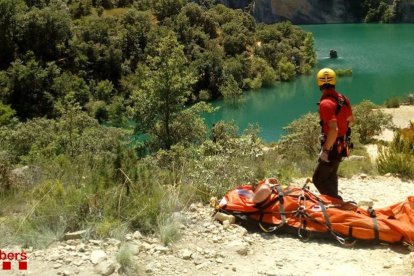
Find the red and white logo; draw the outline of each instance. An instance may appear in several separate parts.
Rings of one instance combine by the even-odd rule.
[[[19,269],[17,270],[27,270],[27,253],[22,251],[18,253],[14,252],[9,252],[2,250],[0,250],[0,261],[2,264],[2,270],[12,270],[12,266],[14,267],[15,264],[18,264],[17,268]]]

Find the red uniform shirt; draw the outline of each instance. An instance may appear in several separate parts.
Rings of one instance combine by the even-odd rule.
[[[352,109],[349,100],[345,97],[337,92],[333,89],[327,89],[323,91],[319,106],[319,110],[320,118],[322,122],[322,130],[323,134],[327,135],[329,129],[328,124],[329,121],[336,121],[338,128],[338,137],[343,136],[346,134],[348,126],[348,119],[352,114]],[[336,114],[337,110],[338,103],[337,98],[342,99],[344,102],[338,114]]]

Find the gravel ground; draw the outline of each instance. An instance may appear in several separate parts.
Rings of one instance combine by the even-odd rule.
[[[358,243],[352,248],[345,248],[333,240],[311,239],[303,242],[294,234],[269,234],[256,230],[248,230],[236,224],[224,225],[212,219],[212,208],[201,203],[191,205],[189,209],[178,213],[183,222],[181,227],[182,239],[171,245],[165,246],[155,237],[142,236],[139,232],[127,234],[124,241],[110,239],[94,241],[88,240],[72,240],[56,243],[46,250],[25,250],[28,255],[28,271],[22,271],[14,269],[8,271],[0,270],[0,275],[123,275],[116,257],[122,247],[128,246],[133,265],[140,267],[128,275],[218,275],[222,276],[259,275],[331,275],[335,276],[346,275],[414,275],[414,252],[410,252],[406,246],[382,244],[371,245]],[[359,175],[349,179],[339,179],[339,192],[345,200],[362,201],[372,201],[374,208],[381,208],[405,200],[407,196],[414,195],[414,183],[391,176],[375,176]],[[393,115],[395,125],[405,128],[414,116],[414,106],[384,110]],[[373,161],[376,157],[376,146],[371,144],[367,148]],[[387,129],[379,138],[388,141],[393,138]],[[290,184],[300,186],[305,183],[305,179],[299,179]],[[20,252],[19,247],[9,249],[1,249],[11,252]],[[315,189],[311,183],[311,189]]]

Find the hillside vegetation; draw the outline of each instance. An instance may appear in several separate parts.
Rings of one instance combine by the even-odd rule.
[[[318,147],[319,128],[317,114],[307,114],[287,126],[285,135],[279,143],[265,147],[259,137],[260,126],[252,125],[240,132],[232,122],[218,122],[209,130],[200,115],[213,111],[207,100],[221,97],[232,101],[245,90],[295,79],[296,75],[310,72],[315,62],[312,35],[289,23],[270,25],[257,25],[249,14],[229,9],[222,5],[204,6],[177,0],[99,2],[79,1],[64,2],[0,0],[0,113],[0,225],[1,243],[43,247],[62,238],[64,233],[84,229],[91,238],[115,237],[121,239],[127,231],[139,230],[144,233],[157,233],[165,244],[176,240],[180,233],[175,212],[196,201],[207,201],[212,195],[219,196],[238,183],[252,183],[264,177],[278,177],[284,184],[293,177],[309,175],[314,168]],[[367,156],[361,144],[369,142],[390,122],[390,118],[376,109],[374,104],[365,102],[355,109],[356,120],[354,140],[356,155]],[[376,167],[363,159],[357,159],[342,167],[341,176],[350,176],[357,172],[376,173]],[[387,171],[387,165],[381,164],[381,171]]]

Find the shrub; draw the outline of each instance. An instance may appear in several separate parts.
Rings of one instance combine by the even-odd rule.
[[[28,220],[35,225],[46,225],[51,229],[58,229],[64,225],[64,230],[69,231],[79,230],[88,218],[89,212],[89,204],[88,195],[84,189],[79,189],[73,185],[64,186],[62,182],[49,182],[49,181],[35,187],[30,198],[34,199],[28,204],[31,206],[32,213],[28,213]]]
[[[236,123],[232,122],[228,123],[224,121],[220,121],[218,122],[213,124],[211,131],[211,138],[213,142],[227,143],[228,142],[233,138],[239,137],[238,136],[238,127],[234,124]]]
[[[14,235],[15,243],[23,243],[28,246],[43,247],[56,240],[60,240],[65,232],[83,229],[88,229],[90,236],[99,238],[112,237],[122,240],[127,232],[138,228],[145,233],[153,233],[158,232],[166,243],[174,241],[179,235],[177,220],[171,220],[173,212],[182,208],[180,190],[171,184],[176,182],[167,171],[150,166],[151,160],[145,160],[139,163],[127,162],[128,158],[124,154],[119,168],[124,172],[131,172],[130,175],[123,174],[118,177],[113,168],[119,166],[114,162],[108,166],[107,160],[103,160],[97,167],[91,175],[81,179],[80,183],[76,184],[70,178],[65,179],[66,183],[57,180],[44,182],[37,186],[31,191],[26,191],[26,198],[30,198],[20,215],[6,225]],[[75,164],[68,162],[61,166],[72,175],[76,168]]]
[[[353,73],[352,69],[350,68],[346,69],[335,69],[335,74],[336,72],[337,76],[351,76]]]
[[[124,275],[128,275],[126,276],[133,275],[144,275],[141,268],[138,265],[134,260],[133,257],[133,253],[131,249],[129,244],[123,244],[117,254],[116,257],[117,262],[120,264],[120,272]]]
[[[237,136],[237,128],[233,125],[220,122],[213,127],[213,140],[209,140],[203,143],[200,148],[195,152],[199,153],[183,168],[182,178],[182,182],[191,187],[197,191],[196,196],[207,202],[211,196],[221,196],[236,184],[247,183],[254,182],[263,153],[260,140],[257,137],[257,129],[250,127],[243,136]]]
[[[231,75],[226,78],[223,81],[219,88],[219,91],[221,95],[223,95],[224,98],[236,98],[242,94],[243,92],[242,90],[237,83],[232,75]]]
[[[353,112],[355,121],[353,125],[353,130],[359,134],[359,138],[360,142],[364,144],[368,143],[372,140],[374,136],[380,134],[383,129],[387,127],[391,127],[392,123],[392,117],[390,114],[386,114],[377,108],[379,107],[372,102],[365,100],[359,104],[354,107]]]
[[[408,94],[405,98],[405,102],[409,105],[414,105],[414,94],[412,93]]]
[[[300,176],[311,173],[314,169],[317,155],[320,149],[320,142],[319,138],[321,133],[319,122],[319,118],[317,113],[308,113],[295,120],[286,127],[284,127],[286,134],[282,135],[280,142],[277,149],[277,153],[281,156],[280,164],[277,172],[283,171],[290,176]]]
[[[394,138],[389,147],[381,146],[379,148],[379,155],[377,160],[377,164],[378,170],[381,174],[390,173],[398,174],[404,177],[407,177],[413,179],[414,177],[414,141],[413,137],[403,138],[398,131]]]
[[[210,91],[206,89],[204,89],[200,91],[199,94],[199,99],[202,101],[206,101],[210,100],[212,96]]]
[[[292,157],[296,157],[298,153],[305,152],[309,156],[315,156],[319,153],[320,147],[319,136],[320,138],[321,132],[319,122],[319,116],[315,113],[308,113],[290,123],[287,127],[284,127],[286,134],[281,137],[280,145],[280,149],[283,153]]]
[[[259,76],[252,79],[248,78],[247,78],[243,80],[245,86],[246,85],[249,88],[247,89],[256,90],[257,90],[261,88],[262,86],[262,81],[260,77]]]
[[[283,57],[279,62],[277,66],[280,80],[285,81],[289,81],[294,79],[296,75],[295,69],[295,65],[291,62],[285,57]]]
[[[43,249],[48,247],[54,242],[61,240],[63,238],[65,229],[64,225],[60,225],[59,227],[53,228],[47,225],[38,224],[28,221],[23,223],[19,220],[14,220],[14,227],[10,230],[14,232],[11,241],[17,244],[21,244],[25,248],[31,247]]]
[[[6,163],[1,163],[0,161],[0,196],[4,196],[5,194],[9,193],[12,187],[11,178],[11,172],[10,165]]]
[[[351,178],[352,176],[364,173],[372,175],[377,173],[376,171],[376,167],[370,162],[370,158],[365,147],[361,144],[355,143],[351,154],[355,156],[363,157],[360,159],[345,159],[341,164],[338,171],[338,175],[343,176],[341,177]]]
[[[121,221],[110,216],[108,216],[103,218],[95,223],[90,223],[88,226],[92,228],[92,232],[96,237],[101,238],[111,237],[116,239],[123,240],[125,236],[129,229],[127,223]]]
[[[163,219],[159,219],[158,222],[158,229],[160,237],[161,242],[165,245],[167,245],[176,241],[181,237],[180,229],[180,225],[182,225],[173,217],[168,217],[170,218]]]
[[[398,108],[400,105],[400,98],[396,97],[393,97],[386,99],[384,105],[388,108]]]
[[[5,105],[1,102],[0,103],[0,126],[7,125],[11,123],[12,122],[15,115],[15,111],[10,107],[11,106]]]

